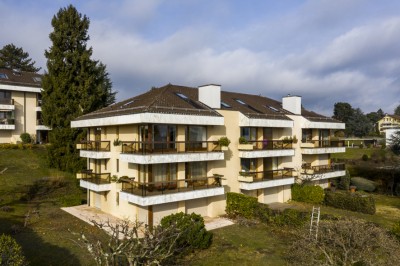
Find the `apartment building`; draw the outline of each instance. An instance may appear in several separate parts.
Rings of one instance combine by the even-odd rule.
[[[400,116],[396,115],[384,114],[386,115],[377,122],[378,126],[379,133],[385,133],[386,130],[391,129],[389,130],[396,129],[400,129]]]
[[[282,103],[262,96],[222,91],[220,85],[209,85],[193,88],[168,84],[160,88],[154,88],[145,93],[80,117],[70,123],[73,128],[88,128],[87,139],[77,145],[80,150],[80,156],[87,158],[87,170],[77,174],[80,179],[80,186],[88,190],[88,204],[121,218],[138,219],[149,224],[158,223],[162,217],[180,211],[187,213],[195,212],[205,216],[214,217],[224,213],[226,191],[239,192],[256,197],[262,203],[285,202],[291,198],[291,186],[297,178],[312,178],[323,186],[327,186],[330,178],[344,175],[344,166],[331,164],[330,153],[346,151],[343,144],[329,140],[334,130],[344,129],[344,123],[302,109],[300,96],[285,96]],[[220,145],[218,140],[226,135],[231,142],[227,150]]]
[[[23,133],[28,133],[32,136],[34,136],[37,142],[47,142],[47,135],[49,128],[43,125],[41,119],[41,81],[42,75],[35,73],[26,72],[0,68],[0,143],[16,143],[21,141],[20,136]]]

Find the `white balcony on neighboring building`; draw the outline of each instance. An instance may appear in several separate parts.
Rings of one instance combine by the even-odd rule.
[[[0,104],[0,110],[7,110],[7,111],[11,110],[15,110],[15,105],[11,104],[13,105],[9,104]]]
[[[302,179],[306,179],[319,180],[328,179],[337,177],[344,176],[346,175],[345,164],[340,163],[340,164],[321,165],[317,166],[309,166],[309,164],[304,164],[308,166],[302,166],[304,167],[300,170],[300,174],[302,178]]]
[[[36,130],[43,130],[47,131],[52,130],[50,128],[44,125],[36,125]]]
[[[0,130],[15,130],[15,125],[11,124],[0,124]]]
[[[239,156],[241,158],[256,158],[273,157],[294,156],[295,154],[292,141],[274,140],[264,140],[260,141],[250,141],[246,144],[238,144]]]
[[[80,157],[95,159],[107,159],[111,158],[110,145],[110,141],[84,141],[78,144],[77,143],[76,148],[80,150]]]
[[[255,158],[274,157],[293,156],[295,155],[294,149],[286,149],[284,150],[263,150],[243,151],[239,151],[239,157],[242,158]]]
[[[109,191],[111,190],[111,184],[109,183],[101,183],[99,184],[84,180],[83,178],[81,181],[80,179],[80,187],[88,189],[92,191],[100,192]]]
[[[320,140],[310,140],[306,142],[302,142],[300,145],[302,154],[319,154],[338,153],[344,153],[346,149],[344,145],[344,141],[340,141]]]
[[[289,178],[285,178],[273,180],[268,180],[256,182],[240,182],[240,189],[245,190],[254,190],[268,188],[294,184],[295,179],[293,178],[295,177],[291,177]]]
[[[80,157],[95,159],[107,159],[111,158],[111,152],[97,151],[80,150]]]
[[[343,153],[347,150],[346,149],[345,147],[324,147],[320,148],[302,148],[301,150],[302,154],[309,154],[307,155],[320,154],[337,153]]]

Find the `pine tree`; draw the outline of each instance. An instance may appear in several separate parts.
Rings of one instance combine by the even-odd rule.
[[[0,51],[0,68],[16,69],[17,70],[22,71],[33,72],[37,73],[41,68],[37,68],[34,66],[36,62],[29,58],[29,53],[27,52],[23,52],[25,51],[21,48],[16,47],[15,45],[11,43],[4,46]]]
[[[74,144],[85,134],[82,130],[70,128],[71,121],[79,116],[109,105],[115,101],[115,93],[111,88],[111,83],[105,65],[98,61],[91,59],[93,49],[87,47],[89,23],[89,19],[78,12],[74,6],[70,5],[66,8],[61,8],[51,21],[54,30],[50,34],[52,45],[45,53],[48,71],[43,78],[42,107],[43,123],[53,129],[48,135],[50,140],[49,155],[50,166],[63,170],[76,172],[83,167],[83,161],[79,157]]]

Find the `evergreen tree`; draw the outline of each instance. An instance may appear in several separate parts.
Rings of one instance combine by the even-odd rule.
[[[52,45],[45,53],[48,71],[43,78],[42,107],[43,123],[53,129],[49,134],[50,143],[49,152],[50,166],[69,171],[77,171],[83,167],[84,161],[80,159],[74,145],[86,133],[81,130],[69,128],[71,121],[79,116],[109,105],[115,101],[115,93],[111,88],[111,82],[106,71],[106,67],[101,62],[91,59],[93,48],[87,48],[89,20],[86,16],[83,16],[70,4],[67,8],[61,8],[51,21],[54,30],[50,34]]]
[[[23,52],[25,51],[21,48],[16,47],[14,44],[6,44],[0,51],[0,68],[16,69],[17,70],[22,71],[33,72],[37,73],[41,68],[37,68],[34,66],[36,62],[29,58],[29,52]]]
[[[396,115],[400,116],[400,105],[399,105],[395,108],[394,113],[394,115]]]

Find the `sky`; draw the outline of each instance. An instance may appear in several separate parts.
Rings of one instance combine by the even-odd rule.
[[[169,83],[179,85],[196,87],[207,84],[221,84],[222,90],[261,95],[277,100],[288,94],[302,96],[303,107],[328,116],[332,116],[334,104],[338,102],[346,102],[366,113],[376,111],[380,108],[386,113],[392,113],[400,103],[400,1],[388,0],[250,0],[246,1],[230,0],[88,0],[73,1],[53,0],[0,0],[0,48],[10,43],[23,48],[43,71],[47,68],[44,51],[52,45],[48,36],[53,30],[50,21],[59,10],[71,4],[90,19],[89,40],[88,45],[93,48],[93,58],[105,64],[119,101]]]

